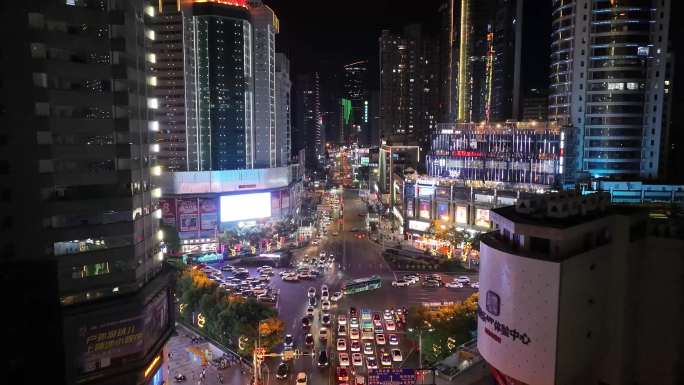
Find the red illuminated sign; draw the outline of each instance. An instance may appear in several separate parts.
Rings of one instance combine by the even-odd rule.
[[[482,156],[482,153],[478,151],[456,150],[458,151],[452,151],[452,155],[456,157],[478,157]]]
[[[190,0],[193,4],[200,3],[215,3],[225,5],[236,6],[246,8],[248,8],[247,1],[248,0]]]

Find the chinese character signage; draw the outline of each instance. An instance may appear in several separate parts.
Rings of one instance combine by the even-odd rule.
[[[199,221],[198,198],[183,198],[178,200],[177,198],[179,219],[180,223],[179,230],[183,232],[188,231],[195,231],[199,230]]]
[[[213,198],[199,198],[200,216],[200,224],[201,230],[215,230],[217,227],[218,219],[217,200]]]
[[[143,349],[143,325],[144,321],[142,316],[129,318],[81,328],[79,332],[79,340],[82,352],[79,356],[78,366],[83,374],[112,366],[122,366],[127,361],[136,359]]]
[[[175,199],[171,198],[159,199],[160,207],[162,211],[162,222],[166,225],[172,226],[176,227],[176,203]]]
[[[412,385],[416,384],[416,370],[408,368],[385,368],[381,369],[372,369],[368,371],[368,385]]]

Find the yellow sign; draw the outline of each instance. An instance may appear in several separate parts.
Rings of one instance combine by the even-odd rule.
[[[197,323],[198,327],[203,328],[205,325],[206,321],[205,316],[201,313],[199,313],[197,317]]]

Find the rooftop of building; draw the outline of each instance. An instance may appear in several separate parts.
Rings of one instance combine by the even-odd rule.
[[[516,206],[508,206],[492,209],[491,211],[515,223],[544,227],[548,227],[560,229],[568,228],[594,221],[598,219],[613,215],[631,216],[644,211],[643,209],[637,206],[615,205],[610,205],[604,210],[596,210],[582,214],[570,215],[566,217],[557,217],[549,216],[543,213],[528,214],[516,211]]]

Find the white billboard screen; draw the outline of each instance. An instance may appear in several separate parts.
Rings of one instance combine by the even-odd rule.
[[[228,222],[253,219],[266,218],[271,216],[271,193],[267,192],[263,193],[244,194],[230,195],[225,195],[220,197],[220,218],[221,222]]]

